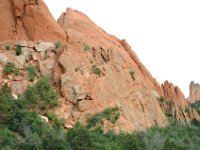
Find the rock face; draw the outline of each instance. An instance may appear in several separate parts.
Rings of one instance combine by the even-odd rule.
[[[200,86],[197,82],[196,85],[194,81],[193,80],[190,84],[190,95],[188,99],[190,103],[191,102],[192,103],[196,101],[200,101]]]
[[[162,83],[162,88],[164,92],[164,99],[160,99],[160,104],[167,116],[172,117],[179,121],[183,123],[185,122],[189,123],[191,120],[196,119],[200,119],[199,115],[198,114],[189,104],[185,99],[185,98],[182,92],[179,88],[180,87],[175,86],[167,81],[165,81],[163,85]]]
[[[56,22],[46,6],[43,1],[44,0],[1,0],[0,11],[0,41],[8,41],[29,40],[36,41],[40,40],[45,41],[51,41],[53,42],[58,41],[65,42],[66,38],[66,37],[64,32]]]
[[[52,17],[42,0],[5,0],[0,6],[5,8],[10,13],[0,10],[0,25],[4,30],[0,30],[0,41],[11,40],[10,43],[0,42],[0,86],[6,83],[12,88],[14,97],[18,97],[31,85],[42,76],[49,76],[52,80],[52,85],[60,94],[61,106],[55,110],[56,113],[66,119],[65,129],[72,128],[77,121],[87,124],[90,117],[97,113],[103,112],[107,110],[108,114],[112,112],[111,116],[104,120],[103,126],[105,130],[113,129],[117,132],[123,131],[126,132],[141,131],[156,125],[163,127],[168,124],[167,113],[171,113],[173,117],[182,122],[188,122],[194,119],[199,119],[198,114],[189,105],[186,101],[180,89],[167,82],[161,87],[157,81],[151,75],[125,40],[120,40],[113,36],[108,34],[92,22],[87,16],[80,12],[75,10],[69,9],[64,13],[60,17],[57,24]],[[3,70],[8,62],[13,62],[19,73],[4,74]],[[28,81],[28,72],[25,67],[33,64],[36,68],[35,78]],[[15,48],[18,43],[12,40],[32,40],[19,42],[22,47],[22,53],[19,57],[15,55]],[[51,41],[55,40],[64,41],[61,48],[56,47]],[[167,97],[161,103],[160,99],[161,96]],[[7,26],[4,25],[6,16],[8,19]],[[48,42],[35,42],[38,40],[43,40]],[[9,44],[10,50],[7,50],[6,44]],[[186,107],[189,111],[185,112]]]
[[[113,128],[117,131],[126,131],[130,132],[136,130],[144,130],[149,127],[156,125],[163,126],[167,125],[167,120],[161,108],[157,99],[162,94],[162,90],[156,81],[142,64],[125,40],[121,41],[115,37],[108,34],[100,28],[95,25],[87,16],[78,11],[67,8],[67,12],[62,14],[58,22],[65,30],[67,34],[67,48],[60,56],[59,61],[65,73],[61,76],[61,90],[63,95],[69,103],[71,103],[77,106],[72,112],[70,117],[75,121],[85,122],[88,117],[107,108],[114,107],[118,107],[120,112],[120,116]]]

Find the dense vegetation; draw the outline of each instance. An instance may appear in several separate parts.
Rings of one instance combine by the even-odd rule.
[[[62,119],[59,119],[53,112],[48,112],[50,108],[57,106],[51,104],[58,103],[58,99],[57,95],[51,87],[47,78],[41,78],[35,85],[30,87],[21,99],[14,100],[11,95],[11,89],[5,84],[0,90],[0,149],[3,150],[144,150],[197,150],[200,146],[200,124],[198,121],[194,121],[192,125],[184,125],[174,122],[165,128],[160,128],[156,127],[144,132],[138,132],[131,134],[121,133],[117,135],[113,132],[104,133],[100,127],[95,129],[90,127],[97,124],[99,120],[95,120],[99,117],[100,121],[103,118],[110,120],[114,123],[119,115],[117,108],[109,108],[93,116],[89,120],[89,126],[84,126],[79,123],[77,123],[75,127],[67,131],[62,128],[63,123]],[[49,124],[42,120],[38,114],[44,112],[49,119]],[[38,105],[37,109],[34,108]]]

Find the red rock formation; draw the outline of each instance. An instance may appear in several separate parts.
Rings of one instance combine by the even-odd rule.
[[[200,101],[200,86],[197,82],[196,85],[194,81],[193,80],[190,84],[190,94],[188,99],[190,103],[191,102],[192,103],[196,101]]]
[[[115,124],[109,122],[105,122],[104,129],[113,129],[117,132],[123,131],[128,132],[144,130],[153,126],[157,125],[162,127],[167,125],[168,121],[165,113],[170,112],[177,120],[190,122],[193,118],[200,119],[197,113],[189,107],[180,89],[167,82],[161,87],[158,82],[154,79],[125,40],[120,40],[113,36],[108,34],[103,30],[97,26],[85,15],[78,11],[70,9],[66,12],[62,14],[58,21],[59,25],[54,20],[42,0],[35,1],[27,0],[8,0],[3,2],[0,6],[5,7],[6,13],[0,9],[0,25],[4,30],[0,30],[0,41],[9,40],[33,40],[33,42],[22,42],[22,53],[19,57],[15,55],[15,48],[17,43],[13,41],[9,44],[11,48],[8,52],[5,48],[5,43],[0,43],[1,50],[0,53],[0,85],[7,82],[12,87],[14,96],[16,97],[24,92],[26,88],[35,82],[27,81],[27,73],[25,68],[27,64],[35,64],[39,70],[36,79],[43,75],[52,77],[55,89],[59,90],[61,94],[61,107],[56,110],[56,113],[66,119],[66,128],[70,128],[78,121],[86,124],[89,117],[108,108],[112,108],[117,107],[120,115]],[[8,75],[4,75],[2,71],[8,61],[13,63],[20,68],[23,77],[18,77],[14,74]],[[36,42],[37,40],[52,41],[66,41],[61,49],[55,49],[54,44],[50,42]],[[166,96],[166,100],[163,104],[158,99],[162,96]],[[191,109],[189,112],[184,112],[185,107]],[[8,22],[5,21],[1,18],[8,17]]]
[[[193,119],[200,119],[199,115],[198,114],[189,104],[185,99],[185,97],[183,93],[182,92],[179,87],[175,86],[167,81],[165,81],[163,85],[162,83],[162,88],[164,92],[164,95],[165,99],[161,101],[160,102],[161,106],[166,114],[170,116],[172,116],[177,120],[184,123],[184,122],[188,122],[188,123]]]
[[[58,41],[65,42],[66,38],[65,34],[64,32],[56,22],[46,6],[42,0],[2,0],[0,6],[0,41],[7,41],[28,40],[36,41],[40,40],[47,41],[51,41],[53,42]]]
[[[117,131],[126,131],[130,132],[136,130],[143,130],[154,125],[165,126],[167,122],[166,118],[159,105],[157,99],[162,93],[160,86],[143,65],[127,43],[124,40],[122,41],[113,36],[108,34],[100,28],[95,25],[86,15],[76,10],[68,9],[67,12],[62,14],[58,22],[65,30],[68,36],[67,43],[67,49],[61,55],[59,61],[65,72],[61,78],[61,89],[64,97],[72,103],[76,104],[77,108],[71,113],[71,117],[75,121],[79,120],[84,123],[88,117],[109,107],[118,107],[120,111],[120,117],[113,128]],[[94,65],[103,72],[100,76],[95,74],[93,70]],[[135,72],[134,79],[132,79],[130,74],[131,70]],[[88,95],[92,100],[88,100],[82,95]],[[89,50],[85,50],[85,46],[90,47]]]

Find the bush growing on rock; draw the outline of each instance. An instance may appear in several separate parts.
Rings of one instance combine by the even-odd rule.
[[[58,41],[54,43],[55,48],[57,49],[61,47],[61,42]]]
[[[37,69],[34,65],[30,64],[27,66],[25,67],[27,68],[25,68],[28,74],[28,80],[30,81],[34,81],[36,75]]]
[[[14,72],[15,68],[15,64],[11,63],[12,62],[7,62],[3,70],[4,75],[5,74],[9,74]]]
[[[22,48],[20,44],[16,45],[16,47],[15,52],[17,56],[21,55],[22,51]]]
[[[134,82],[135,79],[135,72],[136,71],[132,70],[130,72],[131,77]]]
[[[29,101],[29,102],[38,106],[42,109],[51,108],[58,105],[59,104],[58,97],[57,93],[54,91],[50,83],[49,84],[49,79],[47,77],[43,77],[37,81],[36,84],[28,88],[26,92],[25,93],[24,98]]]
[[[101,76],[102,72],[96,65],[93,65],[92,68],[93,73],[99,76]]]

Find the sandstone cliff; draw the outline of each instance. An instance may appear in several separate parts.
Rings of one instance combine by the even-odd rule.
[[[159,99],[160,101],[161,106],[163,109],[166,115],[170,116],[179,121],[183,123],[185,122],[189,123],[191,120],[196,118],[200,119],[199,115],[198,114],[190,105],[185,99],[185,97],[182,92],[179,88],[180,87],[175,86],[167,81],[165,81],[163,85],[162,83],[162,88],[164,92],[164,99]]]
[[[5,7],[8,12],[4,14],[11,18],[4,30],[0,32],[3,36],[0,39],[0,45],[1,49],[0,56],[0,85],[7,83],[13,88],[13,96],[17,98],[24,92],[29,85],[34,84],[35,81],[42,76],[50,76],[54,87],[60,94],[60,100],[61,106],[54,111],[66,120],[65,127],[70,128],[78,121],[87,124],[90,117],[97,113],[102,112],[108,108],[115,108],[111,110],[117,111],[114,122],[105,119],[102,125],[106,130],[113,129],[117,132],[123,131],[127,132],[140,131],[156,125],[163,127],[167,125],[168,121],[166,114],[171,113],[173,117],[182,122],[188,122],[194,119],[199,119],[198,114],[187,103],[180,89],[167,82],[161,87],[159,83],[152,76],[129,46],[125,40],[120,40],[113,36],[108,34],[94,23],[85,15],[78,11],[70,9],[63,13],[59,19],[57,24],[52,17],[42,0],[34,1],[30,1],[8,0]],[[13,73],[10,75],[3,74],[3,70],[8,62],[12,62],[18,67],[22,74],[20,76]],[[28,80],[28,75],[26,70],[27,64],[35,65],[38,69],[36,77],[33,81]],[[18,43],[22,46],[22,53],[19,57],[15,55],[15,50]],[[61,48],[56,47],[51,41],[59,40],[63,43]],[[165,97],[164,102],[159,100],[162,96]],[[49,41],[47,42],[35,42],[38,40]],[[3,29],[3,21],[0,21],[0,25]],[[17,28],[9,28],[14,24]],[[4,40],[12,40],[5,44]],[[10,50],[5,47],[9,44]],[[12,9],[16,13],[10,13]],[[190,109],[185,113],[184,109]],[[18,32],[11,32],[13,30]]]
[[[0,41],[8,41],[29,40],[36,41],[40,40],[47,41],[53,41],[51,42],[58,41],[65,42],[65,34],[64,32],[56,22],[46,6],[43,1],[44,0],[1,0],[0,3],[0,29],[1,27],[0,34]]]

